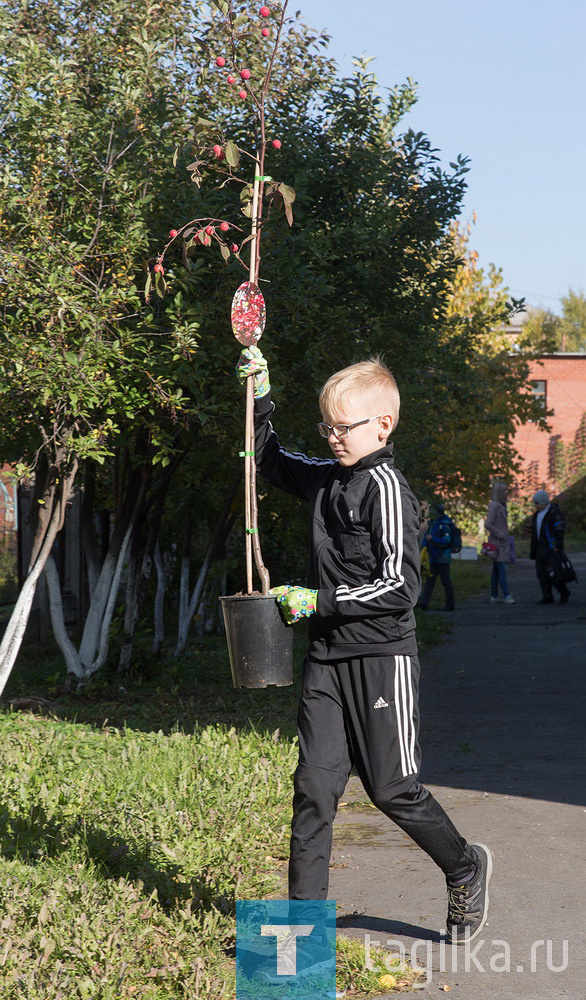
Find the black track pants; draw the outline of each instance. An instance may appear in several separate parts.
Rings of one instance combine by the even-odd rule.
[[[536,560],[536,574],[541,586],[543,598],[548,600],[553,598],[552,586],[556,588],[562,597],[569,595],[570,591],[566,584],[562,582],[552,581],[548,571],[549,555],[545,556],[547,557]]]
[[[444,587],[446,605],[453,609],[455,602],[454,591],[450,573],[450,563],[431,563],[431,570],[424,587],[420,600],[421,605],[427,607],[431,599],[436,581],[438,574]]]
[[[374,804],[408,834],[440,867],[450,881],[456,883],[474,867],[474,854],[437,801],[417,780],[420,766],[418,693],[419,665],[417,656],[397,656],[357,658],[342,662],[328,663],[306,659],[298,720],[300,755],[294,781],[294,807],[289,868],[289,894],[291,899],[323,899],[327,897],[333,821],[353,764],[367,793]]]

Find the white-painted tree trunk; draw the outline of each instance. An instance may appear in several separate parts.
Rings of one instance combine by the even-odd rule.
[[[63,494],[55,504],[50,516],[44,536],[30,566],[29,570],[0,644],[0,697],[3,692],[17,657],[27,626],[38,582],[49,556],[58,533],[62,526],[67,502],[71,494],[77,468],[77,462],[63,485]],[[34,553],[37,541],[35,538]]]
[[[185,651],[187,643],[190,625],[200,600],[205,582],[211,565],[214,548],[214,542],[212,542],[209,547],[202,565],[193,591],[189,602],[183,604],[183,614],[180,613],[178,628],[178,639],[174,654],[177,657],[181,656]]]
[[[43,568],[40,564],[29,575],[25,581],[7,625],[0,647],[0,697],[3,692],[13,667],[21,645],[26,629],[39,578]]]
[[[154,606],[154,633],[152,647],[153,655],[160,655],[164,639],[165,632],[164,627],[164,600],[166,585],[166,581],[165,566],[160,547],[159,541],[157,540],[154,552],[154,560],[157,578],[157,585]]]
[[[52,558],[48,558],[45,570],[49,593],[51,621],[54,635],[66,661],[67,671],[77,677],[81,685],[103,667],[107,657],[109,645],[110,628],[122,572],[132,531],[132,524],[127,529],[117,557],[110,554],[109,562],[113,570],[106,575],[102,572],[85,624],[79,651],[75,647],[68,635],[64,622],[60,583],[56,567]],[[109,589],[106,593],[106,584]]]

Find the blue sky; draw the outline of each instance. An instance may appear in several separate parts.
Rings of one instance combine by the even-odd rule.
[[[586,291],[586,0],[429,0],[400,4],[393,0],[369,0],[368,4],[336,0],[292,0],[292,10],[300,9],[307,24],[332,34],[330,50],[344,73],[350,72],[352,57],[364,53],[377,58],[370,65],[382,87],[391,87],[411,76],[418,84],[419,102],[404,120],[405,125],[428,134],[446,164],[460,152],[471,157],[468,192],[462,219],[469,220],[475,210],[478,218],[470,241],[479,252],[481,266],[493,262],[502,269],[504,281],[517,298],[524,294],[530,304],[561,311],[559,299],[570,287]]]

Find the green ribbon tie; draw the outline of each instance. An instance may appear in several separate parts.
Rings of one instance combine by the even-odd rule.
[[[239,457],[248,457],[246,456],[254,457],[255,453],[255,451],[240,451],[239,453]]]
[[[258,533],[258,528],[246,528],[245,530],[246,534],[251,534]]]

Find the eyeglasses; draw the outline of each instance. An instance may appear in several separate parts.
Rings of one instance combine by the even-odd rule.
[[[384,415],[378,415],[373,417],[362,420],[349,425],[342,424],[330,425],[325,422],[318,423],[317,427],[320,435],[325,438],[329,438],[330,434],[333,432],[338,440],[342,440],[347,437],[352,429],[358,426],[366,424],[379,418]]]

